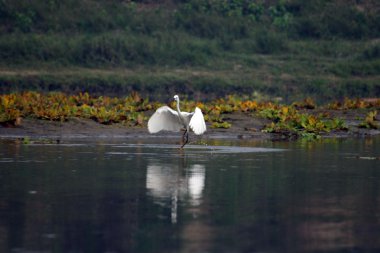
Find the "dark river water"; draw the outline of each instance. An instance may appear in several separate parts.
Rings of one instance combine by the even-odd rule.
[[[210,141],[207,146],[189,146],[181,152],[176,145],[164,143],[160,140],[128,140],[117,142],[95,141],[68,142],[59,144],[24,144],[13,141],[0,141],[0,252],[218,252],[380,252],[380,138],[367,139],[331,139],[313,142],[298,142]]]

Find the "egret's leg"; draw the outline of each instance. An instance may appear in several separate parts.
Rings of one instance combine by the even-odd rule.
[[[181,150],[188,142],[188,133],[187,129],[186,129],[183,135],[182,141],[183,145],[181,146]]]
[[[187,132],[186,128],[182,136],[181,144],[182,144],[180,148],[182,149],[182,146],[183,148],[185,141],[186,130]]]
[[[182,136],[182,145],[185,141],[185,137],[187,132],[186,128]]]

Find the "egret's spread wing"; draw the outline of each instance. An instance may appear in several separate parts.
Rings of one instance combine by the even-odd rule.
[[[167,106],[163,106],[159,108],[158,108],[154,114],[151,117],[148,122],[148,131],[151,133],[156,133],[162,130],[173,131],[178,132],[176,131],[180,131],[183,126],[180,122],[178,115],[178,113]]]
[[[197,106],[195,109],[195,111],[189,123],[190,128],[191,128],[196,135],[200,135],[204,133],[206,130],[206,126],[202,112]]]

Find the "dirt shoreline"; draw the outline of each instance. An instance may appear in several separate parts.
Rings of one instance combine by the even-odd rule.
[[[45,139],[59,142],[66,140],[103,140],[105,139],[114,141],[128,139],[150,139],[153,141],[157,138],[180,139],[180,133],[161,132],[153,135],[149,134],[145,125],[132,127],[121,124],[102,125],[90,119],[72,118],[64,122],[28,119],[22,119],[20,126],[0,126],[0,139],[20,139],[24,138],[35,139]],[[271,121],[242,113],[236,112],[229,114],[225,114],[223,118],[227,121],[232,124],[231,128],[225,129],[218,129],[212,128],[207,124],[208,129],[202,139],[246,139],[269,140],[293,140],[297,137],[284,133],[265,133],[260,130]],[[373,136],[380,135],[380,130],[359,128],[360,124],[368,111],[362,110],[333,110],[328,112],[333,116],[344,120],[348,130],[335,131],[328,133],[322,133],[321,136],[327,138],[369,137]],[[190,138],[193,140],[200,139],[191,133]],[[318,110],[312,110],[307,113],[318,114]]]

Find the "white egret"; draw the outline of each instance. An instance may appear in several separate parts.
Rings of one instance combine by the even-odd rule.
[[[182,137],[182,141],[183,145],[180,147],[183,148],[188,142],[188,134],[190,129],[197,135],[203,134],[206,130],[206,126],[202,112],[197,106],[193,112],[180,112],[179,99],[178,94],[173,97],[177,104],[177,111],[174,110],[167,106],[163,106],[157,109],[155,113],[151,116],[148,122],[148,131],[151,133],[156,133],[163,130],[178,132],[184,127],[185,131]]]

